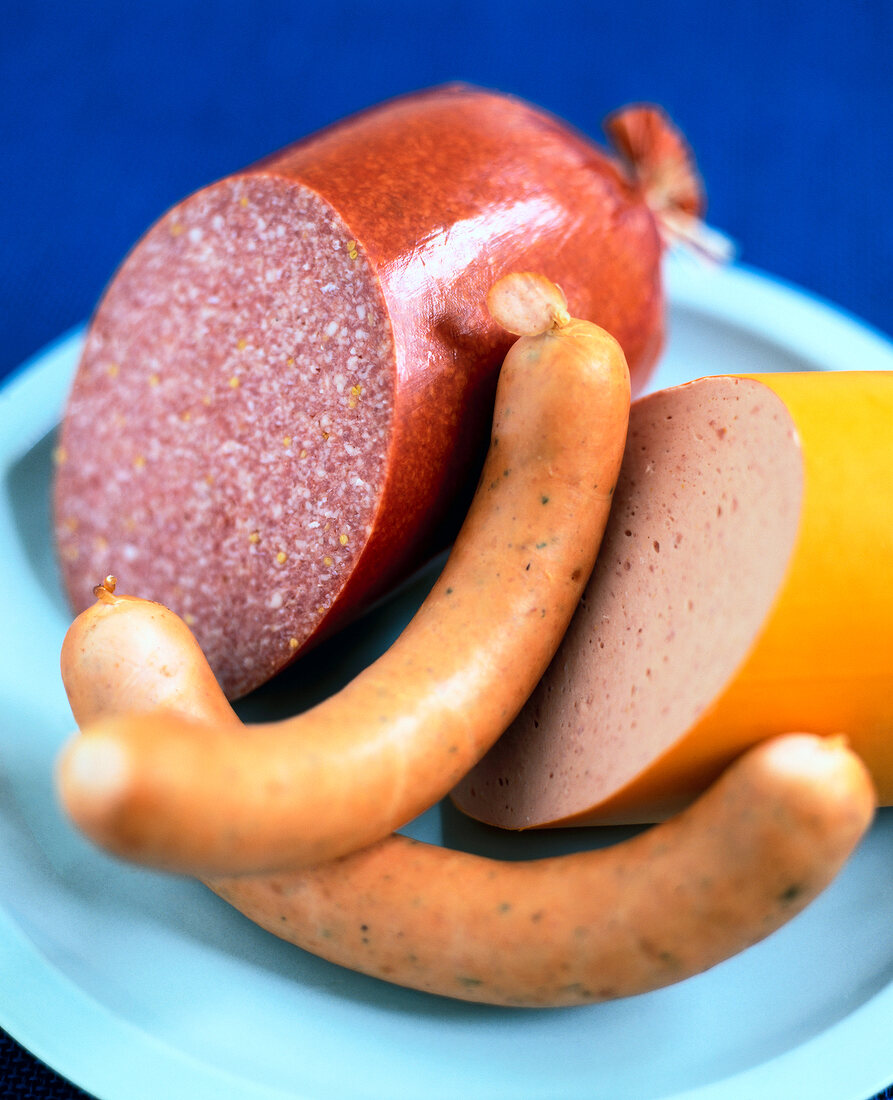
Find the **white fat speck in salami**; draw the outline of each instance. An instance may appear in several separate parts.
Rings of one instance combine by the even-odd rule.
[[[166,604],[187,617],[228,693],[239,696],[272,673],[294,654],[293,637],[308,637],[319,621],[318,606],[333,603],[362,546],[337,538],[343,529],[364,530],[372,520],[383,475],[393,399],[392,334],[377,281],[360,254],[352,261],[340,244],[352,237],[335,212],[299,183],[258,177],[226,179],[188,199],[154,227],[133,252],[109,289],[91,328],[63,430],[67,460],[58,470],[57,501],[68,522],[58,535],[69,585],[78,605],[88,603],[95,579],[115,570],[129,589]],[[367,316],[366,334],[346,333],[332,314],[335,287],[338,313]],[[344,395],[351,387],[362,398],[350,403]],[[284,438],[299,440],[300,448],[282,446]],[[126,416],[126,431],[115,419]]]

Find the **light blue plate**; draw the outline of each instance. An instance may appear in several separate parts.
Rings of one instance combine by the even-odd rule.
[[[330,1100],[432,1100],[523,1097],[527,1100],[745,1100],[799,1097],[862,1100],[893,1081],[893,815],[885,810],[843,874],[817,902],[766,942],[682,985],[626,1001],[571,1010],[513,1011],[456,1003],[378,983],[322,962],[263,933],[198,884],[121,865],[94,850],[68,827],[53,802],[52,759],[73,726],[58,672],[58,652],[70,618],[53,565],[48,502],[53,434],[77,357],[81,334],[74,332],[31,361],[0,392],[0,464],[3,474],[0,539],[0,1024],[45,1062],[103,1100]],[[893,346],[857,322],[800,292],[737,266],[715,272],[679,259],[668,267],[673,333],[655,387],[710,373],[812,369],[893,369]],[[332,676],[345,676],[388,642],[419,600],[429,574],[349,634],[350,647]],[[419,837],[481,848],[495,842],[446,807],[437,807],[412,826]],[[592,834],[539,834],[525,842],[538,852],[592,842]],[[270,689],[269,706],[282,706],[285,689]],[[623,832],[608,829],[600,842],[614,841]]]

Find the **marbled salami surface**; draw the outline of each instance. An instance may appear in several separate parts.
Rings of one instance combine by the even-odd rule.
[[[112,285],[91,329],[57,453],[57,527],[60,556],[76,605],[90,603],[93,585],[107,573],[116,574],[121,588],[164,602],[186,618],[231,694],[241,694],[297,648],[328,610],[369,534],[383,476],[393,404],[393,347],[390,326],[376,280],[337,214],[299,183],[246,176],[222,181],[175,208],[137,247]]]

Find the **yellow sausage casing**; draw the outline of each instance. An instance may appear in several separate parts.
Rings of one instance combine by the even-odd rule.
[[[457,805],[471,816],[508,828],[659,820],[691,800],[738,754],[754,742],[796,727],[824,734],[843,730],[872,773],[882,804],[893,804],[893,373],[856,371],[788,373],[706,378],[645,397],[633,405],[625,457],[611,518],[596,568],[568,634],[536,691],[508,732],[453,792]]]

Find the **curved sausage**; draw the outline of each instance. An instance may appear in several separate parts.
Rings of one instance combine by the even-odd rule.
[[[758,739],[799,727],[826,734],[843,728],[871,772],[882,804],[893,804],[893,587],[889,582],[893,545],[893,372],[841,371],[705,378],[640,399],[634,405],[617,495],[595,569],[567,634],[546,674],[509,730],[452,793],[455,802],[466,814],[504,828],[653,821],[668,816],[699,794],[733,758]]]
[[[865,768],[841,739],[790,734],[758,745],[736,762],[696,804],[681,815],[613,848],[545,859],[507,863],[427,845],[396,834],[364,850],[309,870],[206,879],[209,887],[251,919],[274,934],[340,965],[395,983],[464,1000],[515,1006],[575,1005],[642,993],[699,973],[764,938],[796,914],[829,883],[871,823],[874,792]],[[194,639],[145,600],[103,597],[74,624],[63,655],[64,680],[79,721],[159,706],[174,706],[183,715],[214,722],[229,705],[218,689],[216,700],[203,690],[208,667]],[[159,657],[131,687],[118,678],[121,654],[139,656],[143,632]],[[179,690],[193,679],[196,693]]]
[[[347,621],[451,541],[464,515],[487,445],[496,374],[510,341],[482,309],[486,289],[522,260],[562,285],[575,315],[594,320],[618,339],[628,358],[636,390],[644,385],[663,343],[662,231],[675,238],[680,216],[694,224],[704,202],[684,144],[660,111],[638,107],[611,117],[613,140],[630,133],[622,163],[549,114],[515,98],[468,87],[446,87],[394,100],[345,120],[183,200],[153,226],[121,265],[93,319],[62,425],[55,482],[55,525],[62,574],[75,609],[88,607],[96,578],[115,572],[126,586],[177,611],[194,630],[229,698],[241,697]]]
[[[390,650],[338,693],[307,712],[285,721],[243,727],[230,722],[200,725],[169,713],[138,714],[97,721],[63,753],[59,774],[61,796],[74,821],[98,843],[129,859],[188,873],[233,873],[315,863],[353,851],[387,835],[439,800],[498,737],[518,711],[546,667],[570,619],[598,552],[623,451],[630,400],[628,369],[619,344],[600,327],[569,318],[562,307],[549,331],[516,340],[500,373],[491,445],[477,492],[442,573],[426,601]],[[116,596],[100,593],[102,615],[114,615]],[[560,293],[545,280],[545,294]]]
[[[706,970],[764,938],[797,914],[831,882],[870,824],[874,808],[873,787],[863,763],[839,740],[792,734],[759,744],[742,757],[692,806],[678,816],[612,848],[531,861],[501,862],[425,844],[397,834],[362,852],[308,871],[210,881],[217,894],[270,932],[340,965],[400,984],[461,999],[512,1006],[567,1006],[630,996],[674,983]]]

